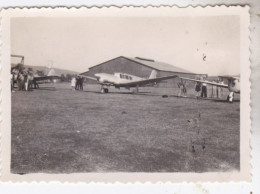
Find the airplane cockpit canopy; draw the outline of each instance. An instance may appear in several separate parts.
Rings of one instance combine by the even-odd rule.
[[[115,73],[115,76],[120,77],[118,78],[129,80],[133,80],[132,76],[131,76],[127,74],[119,73]]]

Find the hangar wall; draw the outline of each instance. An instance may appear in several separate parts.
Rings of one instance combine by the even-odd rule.
[[[88,72],[82,73],[84,75],[94,77],[94,74],[99,73],[105,73],[114,74],[115,72],[119,72],[131,74],[140,77],[148,78],[154,68],[141,64],[123,57],[117,57],[119,58],[112,59],[101,64],[91,67]],[[194,78],[199,75],[198,74],[186,73],[173,72],[163,71],[157,70],[157,77],[167,76],[172,75],[176,75],[190,78]],[[169,87],[174,88],[172,87],[178,88],[177,83],[181,81],[180,80],[179,78],[174,78],[176,79],[167,80],[158,84],[159,87]],[[90,84],[96,84],[96,82],[92,80],[86,78],[85,83]]]

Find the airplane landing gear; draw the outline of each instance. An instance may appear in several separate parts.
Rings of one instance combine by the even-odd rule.
[[[101,92],[102,94],[105,93],[104,89],[105,88],[101,87]]]
[[[139,92],[139,88],[140,87],[136,86],[137,87],[132,90],[133,94],[135,94]]]
[[[227,96],[227,100],[229,103],[233,103],[234,93],[235,92],[230,92],[231,93]]]
[[[109,92],[108,88],[103,88],[105,87],[101,86],[101,92],[102,94],[107,93]]]

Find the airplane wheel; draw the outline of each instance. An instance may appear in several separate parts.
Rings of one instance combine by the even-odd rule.
[[[102,94],[105,93],[105,92],[104,88],[101,88],[101,92]]]
[[[232,103],[233,103],[233,95],[231,98],[228,94],[227,98],[227,102]]]
[[[109,92],[108,88],[104,88],[104,92],[107,93]]]

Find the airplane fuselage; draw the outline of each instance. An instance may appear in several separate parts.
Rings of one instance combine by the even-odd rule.
[[[99,84],[111,86],[109,85],[119,85],[123,83],[126,83],[134,81],[140,81],[145,79],[139,77],[128,74],[122,73],[109,74],[105,73],[98,73],[94,75],[96,77]]]
[[[238,78],[236,79],[228,79],[228,88],[230,92],[240,93],[240,79]]]
[[[139,87],[146,86],[153,86],[159,82],[170,79],[176,78],[177,76],[178,75],[174,75],[159,77],[157,77],[157,71],[153,69],[149,77],[150,78],[143,78],[125,73],[116,73],[112,74],[104,73],[96,73],[93,77],[82,75],[81,76],[89,79],[97,81],[101,86],[101,93],[108,93],[108,88],[109,86],[113,86],[119,89],[121,88],[125,88],[129,90],[131,88],[136,88],[132,91],[137,94],[139,90]]]

